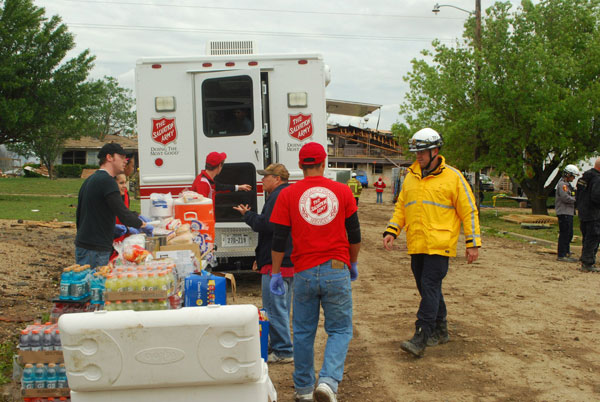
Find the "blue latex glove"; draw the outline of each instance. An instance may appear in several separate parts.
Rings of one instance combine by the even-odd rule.
[[[351,281],[355,281],[358,277],[358,273],[357,262],[352,262],[351,264],[350,271],[350,275]]]
[[[140,233],[139,229],[134,228],[132,227],[128,227],[128,231],[130,235],[140,234],[138,233]]]
[[[154,227],[151,225],[146,224],[146,226],[140,229],[147,235],[150,236],[152,236]]]
[[[116,224],[115,227],[114,232],[114,236],[115,238],[120,237],[126,234],[127,233],[127,229],[125,225],[120,224]]]
[[[143,221],[146,222],[150,222],[151,220],[151,219],[142,215],[139,215],[138,218]]]
[[[281,273],[276,273],[278,274],[273,274],[271,275],[270,286],[271,293],[280,296],[284,295],[285,291],[285,288]]]

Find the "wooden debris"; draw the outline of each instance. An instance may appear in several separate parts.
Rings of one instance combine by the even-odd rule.
[[[66,228],[76,228],[76,224],[74,222],[70,222],[66,221],[67,222],[52,221],[48,222],[38,221],[24,221],[20,222],[10,223],[10,227],[20,227],[27,228],[42,227],[55,229]]]
[[[556,217],[545,215],[521,215],[511,214],[509,215],[500,216],[500,219],[514,223],[518,223],[519,224],[523,223],[542,224],[558,224],[558,218]]]

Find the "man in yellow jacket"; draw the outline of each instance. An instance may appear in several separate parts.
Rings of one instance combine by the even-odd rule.
[[[351,190],[356,202],[356,206],[359,202],[359,198],[362,191],[362,186],[360,182],[356,179],[357,174],[353,172],[352,174],[351,172],[351,178],[347,183]]]
[[[409,143],[409,150],[416,153],[416,161],[410,166],[395,207],[395,212],[384,233],[383,244],[386,250],[391,250],[394,241],[404,227],[406,231],[408,253],[411,257],[411,267],[421,299],[417,315],[416,330],[412,339],[401,344],[401,349],[419,357],[423,356],[426,347],[449,342],[446,317],[447,313],[442,290],[442,281],[448,270],[449,257],[456,257],[456,247],[462,222],[465,239],[467,263],[473,263],[478,257],[478,252],[481,242],[478,213],[474,196],[466,179],[456,168],[445,164],[445,158],[438,153],[443,143],[442,137],[432,128],[424,128],[413,135]]]

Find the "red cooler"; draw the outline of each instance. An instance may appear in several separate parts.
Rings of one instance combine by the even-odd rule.
[[[185,203],[181,198],[175,201],[174,208],[175,218],[181,220],[181,222],[190,224],[192,231],[208,235],[207,242],[214,244],[215,234],[215,224],[212,200],[207,198],[201,201]]]

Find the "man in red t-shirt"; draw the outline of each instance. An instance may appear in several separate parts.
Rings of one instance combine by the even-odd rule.
[[[376,203],[381,203],[383,204],[382,196],[383,192],[386,187],[386,185],[383,181],[381,177],[379,177],[378,181],[374,182],[374,186],[376,190],[376,194],[377,198],[376,199]]]
[[[211,152],[207,155],[205,167],[193,182],[191,190],[196,192],[208,198],[212,199],[214,205],[216,193],[218,191],[250,191],[252,187],[248,184],[236,185],[224,184],[213,181],[214,179],[222,170],[224,162],[227,157],[226,153]]]
[[[342,379],[348,346],[352,336],[352,291],[350,282],[358,277],[357,261],[360,247],[361,236],[356,204],[349,186],[323,177],[327,155],[322,145],[312,142],[304,145],[299,152],[299,167],[303,170],[304,179],[281,191],[271,216],[271,222],[275,225],[272,246],[272,271],[270,287],[273,294],[283,294],[285,289],[280,271],[285,249],[285,243],[291,231],[293,244],[292,261],[295,268],[293,312],[294,352],[294,382],[297,400],[313,400],[313,389],[315,399],[321,401],[335,401],[338,385]],[[314,341],[319,319],[320,306],[325,314],[325,330],[328,335],[322,368],[319,375],[318,385],[315,390],[314,359]]]

